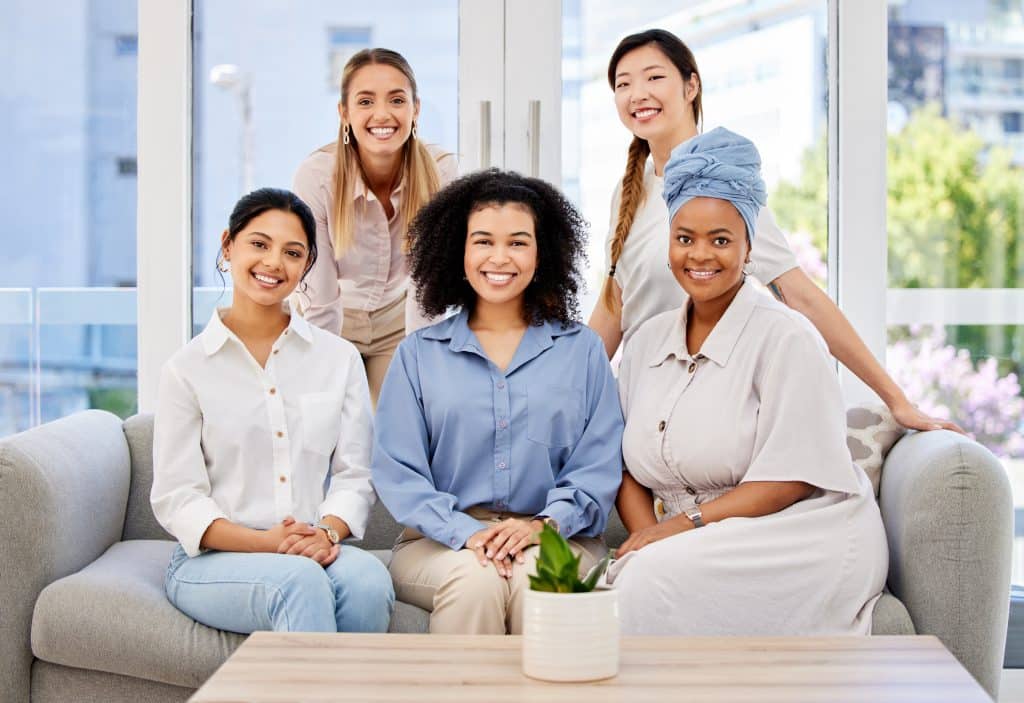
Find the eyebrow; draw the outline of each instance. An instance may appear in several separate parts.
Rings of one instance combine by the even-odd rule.
[[[272,241],[272,237],[262,232],[258,231],[253,231],[248,234],[258,236],[268,240]],[[305,244],[299,241],[288,242],[285,246],[298,246],[303,248],[303,249],[307,248]]]
[[[507,235],[512,237],[521,236],[533,238],[533,234],[529,232],[523,231],[514,232]],[[493,236],[492,232],[488,232],[483,230],[476,230],[478,231],[471,232],[469,236]]]
[[[663,65],[656,64],[645,67],[640,72],[644,72],[656,69],[664,69]],[[625,75],[629,75],[629,72],[623,71],[616,74],[616,78]]]
[[[725,233],[735,236],[731,230],[725,227],[719,227],[706,232],[708,236]],[[698,234],[695,230],[681,226],[678,226],[675,231],[690,234]]]
[[[399,94],[404,94],[409,93],[407,89],[401,88],[403,89],[393,89],[387,92],[388,95]],[[374,91],[366,90],[361,90],[356,93],[357,96],[364,95],[374,96],[376,94]]]

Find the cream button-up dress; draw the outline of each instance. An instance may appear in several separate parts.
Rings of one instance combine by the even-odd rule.
[[[845,413],[835,369],[822,339],[805,318],[745,283],[698,353],[688,353],[685,337],[687,306],[658,315],[641,326],[624,355],[619,377],[620,397],[626,419],[623,449],[626,468],[638,482],[652,489],[662,519],[678,515],[688,507],[718,498],[744,481],[803,481],[817,488],[810,497],[776,513],[756,518],[729,518],[655,542],[613,564],[608,580],[618,589],[623,632],[638,634],[730,635],[792,635],[869,634],[873,607],[885,584],[888,561],[886,536],[868,478],[852,461],[845,443]]]

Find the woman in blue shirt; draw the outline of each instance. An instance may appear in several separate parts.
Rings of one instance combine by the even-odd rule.
[[[604,553],[601,535],[621,479],[621,439],[623,422],[615,385],[600,337],[574,320],[578,314],[579,267],[587,235],[582,217],[556,189],[540,180],[489,169],[452,182],[421,210],[411,227],[410,268],[422,313],[436,317],[455,307],[456,315],[407,337],[400,345],[383,383],[377,414],[372,476],[380,498],[405,529],[396,544],[390,568],[399,599],[431,611],[430,632],[496,634],[521,632],[523,594],[536,557],[537,534],[546,521],[571,540],[585,570]]]

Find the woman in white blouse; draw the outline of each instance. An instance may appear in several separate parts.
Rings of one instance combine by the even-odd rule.
[[[869,634],[873,607],[884,586],[888,563],[886,536],[869,479],[851,460],[845,441],[845,414],[837,377],[822,339],[805,318],[750,285],[743,271],[765,194],[757,151],[748,140],[719,127],[676,147],[666,165],[664,195],[671,225],[666,230],[668,271],[687,296],[681,306],[644,322],[624,352],[618,385],[626,423],[623,441],[625,472],[616,505],[629,534],[608,577],[619,590],[623,631],[637,634],[748,635],[812,635]]]
[[[293,190],[314,211],[320,257],[310,272],[304,317],[317,326],[352,341],[363,357],[374,405],[384,376],[399,341],[407,334],[428,323],[419,313],[413,296],[406,296],[408,273],[406,262],[408,225],[421,207],[443,186],[455,177],[457,168],[454,156],[418,139],[416,127],[420,105],[415,77],[407,61],[397,52],[379,48],[359,51],[345,65],[341,81],[339,139],[317,150],[303,161],[294,177]]]
[[[633,134],[624,175],[612,201],[612,220],[607,246],[609,268],[601,302],[595,307],[588,324],[603,338],[609,357],[627,344],[639,325],[661,312],[679,307],[685,295],[663,266],[667,252],[663,235],[669,219],[661,194],[665,164],[674,148],[697,135],[702,118],[702,83],[693,54],[679,38],[666,30],[653,29],[624,37],[614,51],[608,66],[608,81],[613,90],[618,114],[624,126]],[[961,431],[954,423],[927,416],[916,408],[881,366],[833,301],[799,268],[794,255],[768,208],[762,208],[756,221],[750,261],[745,271],[766,285],[781,302],[805,315],[824,337],[833,355],[877,393],[900,423],[909,428],[924,430],[944,428]]]
[[[285,303],[316,260],[315,223],[309,208],[291,192],[267,188],[246,195],[236,205],[223,235],[220,270],[231,272],[233,295],[231,307],[215,311],[205,330],[171,358],[162,369],[154,431],[154,480],[150,499],[157,520],[181,542],[172,557],[165,583],[168,599],[183,612],[209,626],[245,634],[257,630],[300,631],[387,631],[394,599],[390,576],[380,561],[356,547],[340,544],[348,535],[361,539],[375,496],[368,469],[372,442],[372,419],[366,379],[358,353],[348,341],[312,326]]]

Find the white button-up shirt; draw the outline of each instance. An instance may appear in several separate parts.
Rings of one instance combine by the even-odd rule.
[[[275,342],[264,369],[256,362],[239,338],[224,325],[217,310],[204,331],[177,353],[162,368],[154,432],[154,475],[151,500],[156,519],[179,540],[189,557],[199,554],[202,535],[218,517],[255,529],[268,529],[289,515],[312,524],[328,514],[345,520],[355,538],[362,538],[370,509],[376,499],[368,471],[372,445],[372,413],[366,377],[358,352],[348,341],[315,327],[293,312],[288,327]]]

